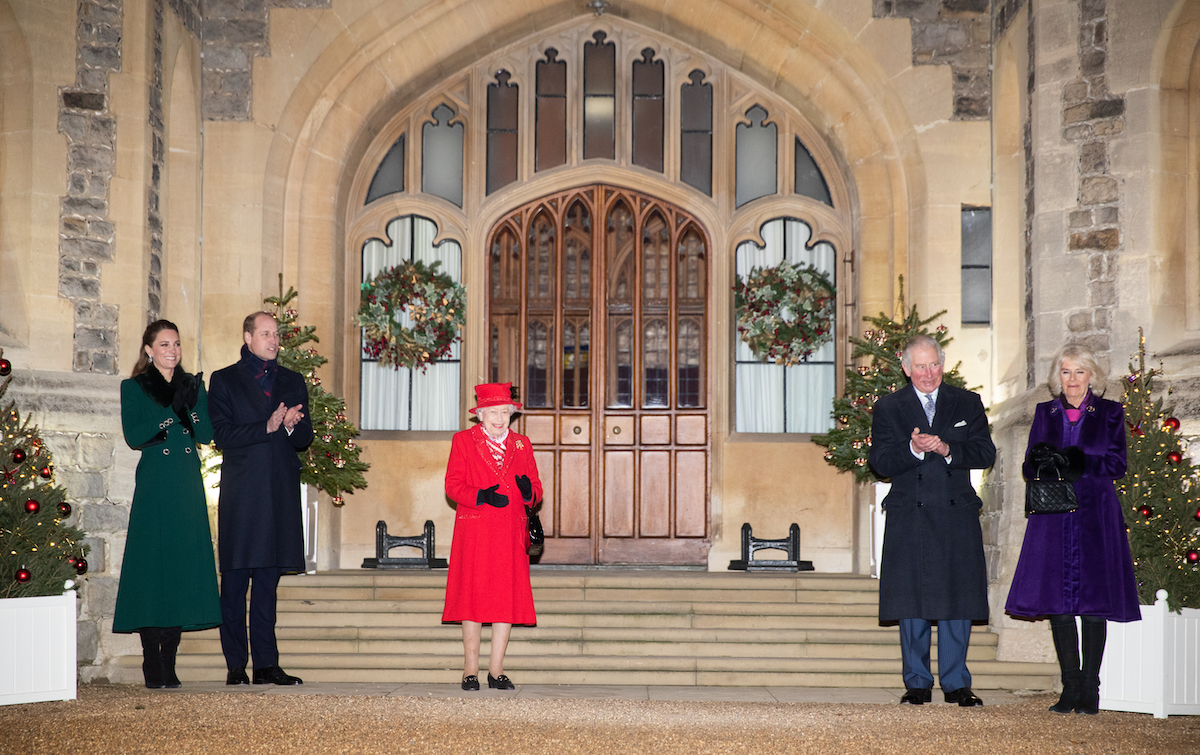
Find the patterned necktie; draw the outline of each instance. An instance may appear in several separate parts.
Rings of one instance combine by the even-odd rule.
[[[499,470],[503,468],[503,464],[505,452],[503,443],[494,439],[489,435],[485,433],[487,444],[497,468]]]
[[[935,410],[935,406],[932,394],[925,394],[925,399],[924,410],[929,426],[932,427]]]

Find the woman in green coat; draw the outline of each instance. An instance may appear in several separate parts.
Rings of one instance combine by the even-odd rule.
[[[138,632],[141,637],[145,683],[147,688],[180,687],[174,664],[182,630],[208,629],[221,623],[216,572],[197,443],[210,443],[213,436],[202,375],[190,375],[180,366],[181,349],[177,325],[163,319],[150,323],[143,336],[143,348],[130,379],[121,383],[121,412],[124,437],[129,446],[141,451],[113,622],[114,633]]]

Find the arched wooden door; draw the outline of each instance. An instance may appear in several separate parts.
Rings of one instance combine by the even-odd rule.
[[[706,564],[709,541],[709,428],[707,358],[708,235],[693,217],[668,203],[627,190],[597,184],[545,197],[515,210],[495,225],[489,238],[490,380],[517,384],[525,409],[518,426],[533,442],[547,497],[541,515],[548,539],[541,563],[604,564],[629,563]]]

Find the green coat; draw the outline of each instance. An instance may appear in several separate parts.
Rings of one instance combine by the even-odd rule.
[[[121,383],[121,412],[124,437],[129,446],[141,451],[113,622],[113,632],[129,633],[144,627],[182,627],[185,631],[209,628],[221,623],[216,572],[197,443],[209,443],[213,437],[205,388],[201,382],[197,401],[190,413],[192,432],[175,414],[169,401],[182,370],[176,370],[176,379],[169,385],[153,366],[145,374]]]

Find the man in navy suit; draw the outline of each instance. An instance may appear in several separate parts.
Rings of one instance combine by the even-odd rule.
[[[966,660],[972,620],[988,620],[986,570],[979,513],[983,504],[970,483],[969,469],[986,469],[994,464],[995,452],[981,398],[973,392],[942,383],[945,354],[935,339],[917,335],[906,344],[900,362],[911,383],[876,402],[873,412],[870,464],[878,476],[891,479],[891,489],[883,503],[886,516],[880,579],[879,621],[899,623],[905,692],[900,703],[921,704],[932,700],[933,678],[930,667],[931,621],[938,624],[939,680],[946,701],[967,707],[983,704],[972,691]]]
[[[301,463],[297,455],[314,440],[304,377],[277,364],[280,341],[277,322],[269,312],[255,312],[243,321],[244,341],[240,361],[211,375],[209,405],[216,443],[222,454],[218,520],[218,547],[221,573],[220,601],[222,610],[221,641],[228,669],[227,684],[250,684],[245,668],[252,649],[254,684],[301,685],[301,678],[286,674],[279,666],[275,633],[277,584],[282,574],[304,571],[303,523],[300,496]],[[251,583],[249,640],[247,644],[246,595]]]

